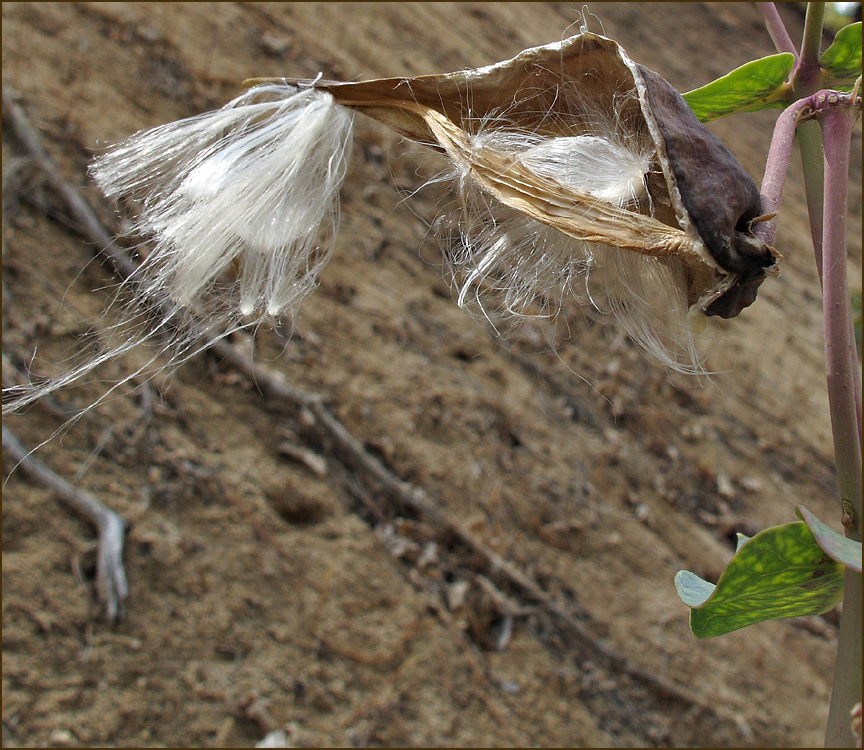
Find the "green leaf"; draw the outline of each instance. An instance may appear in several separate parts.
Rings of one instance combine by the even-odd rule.
[[[816,541],[825,553],[838,562],[860,573],[862,572],[862,543],[845,537],[832,529],[817,518],[805,508],[799,505],[796,509],[797,514],[808,526],[813,534]]]
[[[836,85],[844,81],[852,83],[862,74],[862,22],[857,22],[841,29],[837,34],[833,43],[823,54],[818,63],[830,76],[827,83]]]
[[[780,53],[750,62],[732,71],[727,75],[693,91],[682,95],[700,120],[704,122],[740,112],[755,111],[768,108],[782,107],[787,104],[787,92],[786,79],[793,67],[795,58],[791,53]]]
[[[679,571],[674,580],[680,598],[691,609],[690,624],[692,631],[697,638],[715,637],[766,620],[820,614],[830,609],[841,600],[843,589],[843,567],[823,551],[806,523],[795,522],[764,530],[742,544],[715,586],[688,571]]]

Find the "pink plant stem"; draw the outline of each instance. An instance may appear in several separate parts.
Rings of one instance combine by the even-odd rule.
[[[789,52],[793,54],[797,63],[798,54],[794,44],[788,33],[776,7],[775,3],[771,2],[759,2],[757,4],[764,16],[766,27],[776,48],[780,52]]]
[[[819,113],[824,143],[825,171],[823,246],[823,299],[827,382],[838,479],[846,536],[861,542],[862,479],[861,430],[861,383],[852,330],[847,280],[846,233],[847,189],[851,133],[857,114],[853,106],[828,106]],[[862,697],[862,575],[848,568],[844,575],[844,600],[838,639],[838,651],[825,741],[826,747],[855,747],[855,742],[851,729],[850,710]],[[829,104],[839,100],[839,95],[821,92],[815,96],[817,104]]]
[[[857,118],[856,103],[848,94],[822,90],[794,103],[781,114],[776,123],[761,189],[764,213],[773,213],[779,210],[796,127],[806,119],[821,118],[825,138],[831,138],[831,155],[825,145],[825,163],[834,169],[830,179],[834,193],[824,197],[823,221],[833,223],[830,232],[831,242],[842,242],[841,250],[826,261],[823,252],[826,229],[820,228],[818,244],[814,236],[814,247],[820,278],[825,288],[826,356],[830,355],[834,363],[846,353],[850,362],[842,370],[851,378],[848,388],[853,405],[848,413],[855,416],[858,460],[848,465],[858,467],[858,496],[860,492],[862,416],[861,389],[857,353],[854,344],[854,330],[848,308],[848,283],[845,276],[845,249],[846,183],[848,172],[848,153],[852,126]],[[774,243],[777,217],[754,226],[754,234],[767,243]],[[823,277],[829,264],[833,272],[832,288],[828,289]],[[836,336],[837,326],[845,324],[848,329],[842,339]],[[827,364],[830,390],[838,375],[831,376],[831,364]],[[844,155],[837,162],[833,161],[836,152]],[[836,279],[841,268],[843,272],[842,280]],[[835,365],[833,372],[842,372]],[[826,175],[826,190],[830,178]],[[832,423],[836,417],[832,410]]]
[[[761,190],[763,212],[767,214],[776,213],[781,205],[782,193],[788,169],[796,128],[798,124],[797,118],[802,111],[808,110],[811,106],[809,97],[795,103],[783,111],[776,121],[765,169]],[[756,236],[767,244],[772,245],[775,237],[777,221],[776,216],[770,220],[756,224],[753,231]]]
[[[823,243],[823,298],[827,379],[839,483],[842,497],[856,507],[847,535],[861,541],[861,384],[852,329],[847,274],[846,237],[847,188],[851,134],[856,117],[855,109],[847,107],[828,107],[820,112],[825,154],[825,183]],[[816,97],[826,96],[824,91]]]

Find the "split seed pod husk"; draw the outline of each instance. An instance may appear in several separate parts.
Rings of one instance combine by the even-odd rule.
[[[623,249],[674,267],[683,280],[690,319],[706,316],[734,317],[755,300],[756,290],[767,274],[775,272],[781,255],[754,236],[750,228],[763,214],[758,187],[729,151],[696,117],[676,90],[659,75],[632,61],[616,41],[586,32],[558,43],[525,50],[510,60],[486,67],[447,74],[350,82],[285,80],[331,93],[336,102],[369,115],[415,141],[426,143],[445,153],[481,189],[515,211],[591,247]],[[567,148],[555,156],[564,161],[562,175],[536,168],[507,145],[520,132],[529,144],[567,138],[577,147],[572,160],[582,158],[578,138],[603,139],[628,147],[630,143],[650,153],[650,162],[633,201],[609,200],[567,178]],[[495,131],[504,139],[496,144]]]

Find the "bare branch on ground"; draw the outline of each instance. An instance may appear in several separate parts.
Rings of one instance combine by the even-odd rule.
[[[27,475],[52,491],[65,503],[95,526],[98,532],[97,574],[97,592],[109,620],[116,621],[125,618],[125,604],[128,594],[128,587],[122,558],[126,520],[108,508],[90,493],[75,487],[33,456],[7,427],[2,427],[2,444],[4,456],[12,461]]]

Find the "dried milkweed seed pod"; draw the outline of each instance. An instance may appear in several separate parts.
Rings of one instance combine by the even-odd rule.
[[[444,154],[450,163],[456,198],[450,211],[437,222],[462,306],[494,300],[509,315],[555,315],[569,299],[613,313],[634,341],[661,363],[681,371],[702,371],[694,336],[707,316],[733,317],[754,301],[758,285],[777,268],[780,255],[755,237],[750,226],[763,218],[759,190],[728,150],[699,122],[678,93],[658,75],[633,62],[614,40],[586,32],[557,43],[526,50],[506,62],[456,73],[344,83],[322,80],[260,80],[219,110],[139,133],[95,159],[91,172],[107,196],[130,203],[137,213],[129,232],[154,240],[135,279],[139,313],[160,310],[167,316],[156,329],[178,331],[172,362],[182,361],[198,348],[172,321],[188,312],[216,332],[256,324],[268,317],[290,315],[314,286],[334,247],[338,217],[338,195],[348,165],[354,112],[361,112]],[[17,408],[79,378],[148,337],[139,318],[122,348],[86,363],[57,380],[14,393],[11,408]]]
[[[631,61],[617,42],[589,32],[556,44],[525,50],[513,59],[484,68],[448,74],[351,83],[294,81],[332,94],[336,101],[380,120],[411,139],[435,146],[451,159],[460,200],[452,226],[458,238],[450,257],[461,286],[460,303],[479,290],[496,290],[505,310],[518,314],[559,305],[569,293],[607,303],[634,339],[659,360],[680,370],[698,361],[691,330],[703,316],[733,317],[754,301],[757,288],[767,274],[775,271],[780,255],[751,234],[751,223],[762,215],[760,194],[754,182],[720,141],[698,120],[679,94],[661,76]]]

